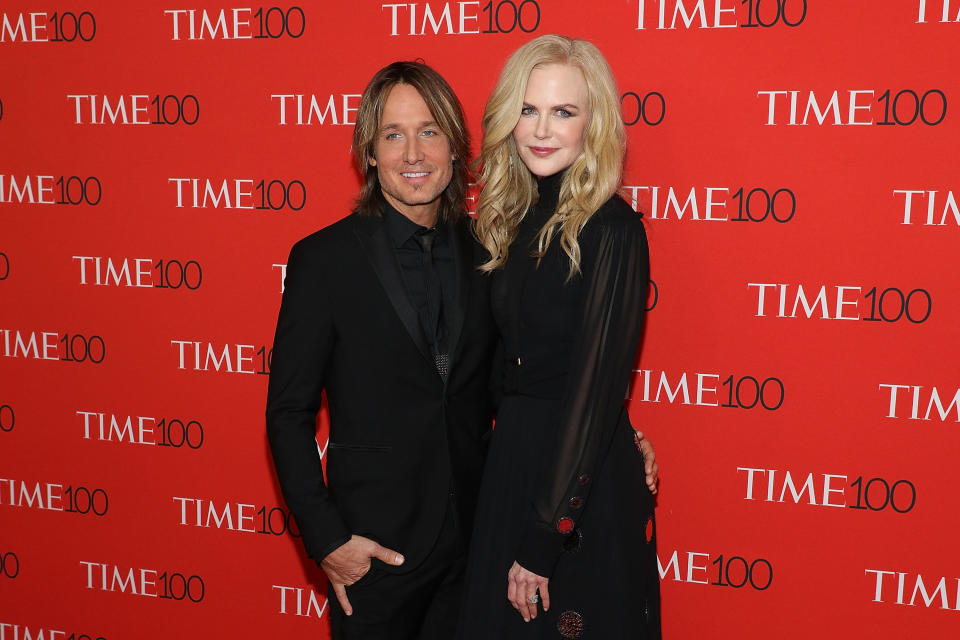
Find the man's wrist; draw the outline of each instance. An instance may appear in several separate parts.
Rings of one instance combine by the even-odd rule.
[[[349,542],[353,535],[348,535],[343,538],[339,538],[328,545],[318,554],[320,558],[315,558],[317,565],[322,567],[322,561],[331,553],[348,542]]]

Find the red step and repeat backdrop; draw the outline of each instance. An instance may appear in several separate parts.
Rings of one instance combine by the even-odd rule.
[[[328,638],[327,603],[322,576],[304,555],[274,479],[264,434],[263,412],[273,330],[291,243],[347,214],[358,183],[348,148],[359,96],[370,75],[391,60],[421,58],[444,74],[461,96],[476,143],[484,102],[508,53],[537,34],[556,32],[593,40],[607,56],[619,83],[629,140],[624,196],[645,215],[653,255],[649,321],[631,389],[630,413],[654,441],[663,470],[658,509],[665,638],[953,638],[960,630],[960,517],[954,474],[960,446],[959,255],[960,0],[655,0],[327,1],[241,7],[207,2],[50,2],[4,2],[0,14],[0,639]],[[321,418],[317,446],[327,446]]]

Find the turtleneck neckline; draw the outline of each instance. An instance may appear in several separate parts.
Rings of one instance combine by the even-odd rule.
[[[555,212],[558,204],[560,190],[566,171],[561,171],[550,176],[538,178],[538,185],[539,199],[535,208],[537,213],[551,215]]]

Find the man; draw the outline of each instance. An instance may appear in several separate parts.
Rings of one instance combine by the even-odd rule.
[[[267,433],[285,500],[296,518],[307,553],[324,569],[336,598],[328,598],[334,639],[451,639],[456,626],[465,557],[493,409],[488,390],[496,334],[489,308],[489,278],[475,268],[482,260],[479,247],[472,241],[464,209],[469,143],[461,107],[449,85],[433,70],[420,63],[396,62],[379,71],[367,86],[358,109],[352,150],[365,178],[354,214],[298,242],[291,251],[275,339],[267,404]],[[326,483],[314,437],[322,390],[326,392],[331,420]]]

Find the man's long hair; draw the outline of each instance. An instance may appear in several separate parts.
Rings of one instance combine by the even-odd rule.
[[[384,107],[391,90],[398,84],[406,84],[416,89],[427,105],[438,127],[447,138],[454,158],[451,182],[441,194],[438,218],[446,222],[457,222],[465,217],[465,197],[470,177],[469,166],[470,143],[461,104],[452,89],[439,73],[421,62],[398,61],[391,64],[378,71],[364,90],[358,110],[352,145],[354,157],[363,179],[363,184],[356,202],[356,211],[363,214],[380,215],[383,200],[376,167],[369,163],[375,156],[375,144]]]

